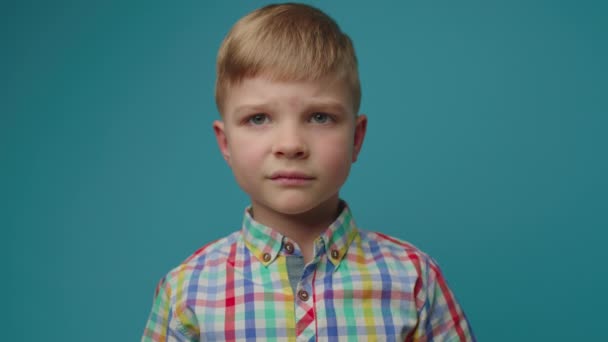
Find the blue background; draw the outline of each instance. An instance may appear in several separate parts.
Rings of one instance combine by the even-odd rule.
[[[361,227],[388,233],[416,244],[438,260],[481,341],[549,341],[598,340],[605,334],[607,276],[608,180],[608,139],[607,6],[601,1],[447,1],[311,2],[333,16],[354,41],[358,53],[363,91],[362,111],[369,115],[368,137],[342,194],[349,202]],[[199,247],[238,228],[248,198],[241,192],[215,146],[210,122],[218,117],[213,98],[216,51],[224,35],[238,18],[267,2],[261,1],[206,2],[202,1],[12,1],[1,4],[1,65],[0,174],[2,254],[2,340],[101,341],[138,341],[148,315],[157,280]]]

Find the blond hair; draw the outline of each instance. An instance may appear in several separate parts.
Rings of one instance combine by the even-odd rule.
[[[232,28],[220,46],[217,59],[217,74],[215,95],[217,107],[221,113],[223,100],[229,87],[248,77],[263,75],[273,80],[285,81],[318,80],[327,76],[342,78],[350,88],[355,113],[358,112],[361,94],[356,57],[352,42],[348,36],[342,32],[334,20],[318,9],[307,5],[289,3],[277,5],[268,5],[252,12],[239,20]]]

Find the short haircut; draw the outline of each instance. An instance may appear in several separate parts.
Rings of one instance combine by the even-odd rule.
[[[245,78],[263,75],[272,80],[285,81],[318,80],[328,76],[342,78],[350,88],[355,115],[359,110],[361,94],[356,55],[351,39],[342,31],[334,20],[319,9],[303,4],[288,3],[265,6],[250,13],[238,21],[226,36],[219,49],[217,60],[217,74],[215,94],[216,103],[221,114],[225,95],[231,85],[237,84]]]

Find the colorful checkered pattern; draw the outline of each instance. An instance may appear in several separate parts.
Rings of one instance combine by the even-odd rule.
[[[378,233],[367,232],[357,229],[349,209],[346,205],[339,217],[315,243],[314,260],[306,265],[295,290],[290,286],[286,261],[288,257],[302,255],[296,243],[283,235],[255,221],[246,210],[242,230],[203,247],[163,278],[158,285],[152,310],[141,341],[251,341],[260,340],[307,341],[474,341],[473,333],[463,311],[454,298],[434,260],[410,244]]]

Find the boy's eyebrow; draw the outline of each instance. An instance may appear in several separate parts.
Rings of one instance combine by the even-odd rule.
[[[244,113],[248,113],[252,111],[252,110],[256,110],[260,109],[265,106],[265,104],[259,103],[257,104],[245,104],[237,106],[234,110],[234,113],[238,115],[239,114]]]
[[[311,101],[308,105],[307,107],[314,108],[312,109],[317,108],[331,112],[339,114],[344,114],[348,113],[348,111],[346,107],[340,102],[336,101]]]

